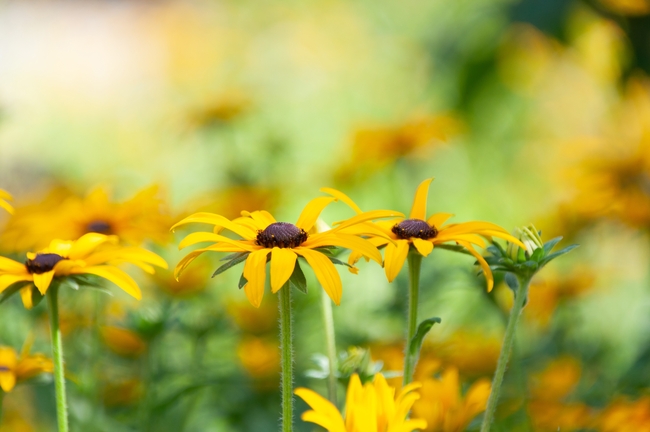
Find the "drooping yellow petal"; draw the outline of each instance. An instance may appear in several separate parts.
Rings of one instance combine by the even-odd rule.
[[[313,410],[304,413],[301,418],[305,421],[314,423],[324,428],[330,432],[346,432],[344,420],[336,407],[330,402],[313,391],[305,388],[298,388],[293,392],[298,396],[304,400]]]
[[[293,273],[297,256],[291,249],[281,248],[274,247],[271,251],[271,263],[270,267],[271,275],[271,288],[273,293],[275,293],[283,286]]]
[[[385,273],[389,282],[391,282],[396,278],[404,264],[409,251],[409,242],[406,240],[398,240],[395,245],[391,243],[387,244],[385,251],[385,256],[384,263]]]
[[[239,240],[235,240],[221,235],[207,232],[197,232],[188,235],[181,241],[179,245],[179,250],[192,245],[203,242],[221,242],[240,246],[243,249],[252,251],[255,248]]]
[[[494,278],[489,265],[481,254],[478,253],[469,242],[459,240],[458,243],[467,249],[477,260],[479,264],[483,271],[485,277],[487,281],[487,290],[489,293],[492,289],[494,284]]]
[[[33,280],[31,275],[27,274],[21,275],[5,274],[0,276],[0,294],[6,289],[12,285],[18,282],[25,281],[29,281]]]
[[[425,257],[429,255],[433,249],[434,244],[430,241],[425,240],[418,238],[413,238],[412,240],[415,247],[420,254]]]
[[[362,255],[372,259],[381,265],[382,261],[381,255],[376,246],[366,240],[350,234],[334,233],[325,232],[325,233],[309,238],[302,246],[309,248],[314,248],[324,246],[336,246],[343,247],[362,254]]]
[[[96,233],[87,233],[73,243],[68,253],[67,257],[73,260],[82,259],[87,256],[99,246],[107,242],[116,243],[118,239],[114,236],[108,236]]]
[[[245,262],[243,273],[244,278],[246,278],[247,283],[244,287],[245,292],[247,297],[253,306],[257,308],[260,306],[264,293],[266,274],[266,259],[271,249],[262,249],[250,253]]]
[[[234,223],[222,216],[216,214],[201,212],[189,216],[172,226],[172,231],[179,226],[191,223],[202,223],[209,224],[221,227],[241,236],[243,238],[249,240],[256,238],[256,232],[247,227]]]
[[[299,217],[295,225],[296,227],[304,229],[307,233],[313,227],[325,207],[336,199],[332,197],[318,197],[311,200],[305,207]]]
[[[12,371],[0,371],[0,387],[3,391],[7,393],[11,391],[15,387],[16,381],[16,377]]]
[[[330,195],[343,202],[349,206],[353,211],[358,214],[362,213],[362,210],[358,207],[356,203],[345,194],[333,188],[324,187],[319,190]]]
[[[414,219],[425,220],[426,218],[427,199],[430,183],[434,180],[431,178],[423,181],[418,187],[416,191],[413,203],[409,217],[410,219]]]
[[[311,267],[324,290],[336,305],[340,304],[342,292],[342,283],[339,275],[335,267],[329,259],[323,254],[317,251],[302,247],[293,249],[297,254],[303,256]]]
[[[21,288],[19,292],[21,297],[22,302],[25,308],[28,310],[32,309],[34,305],[33,304],[32,291],[33,287],[31,284],[22,288]]]
[[[461,240],[469,242],[474,244],[484,249],[487,246],[485,241],[482,237],[478,235],[473,233],[461,234],[448,234],[444,231],[436,237],[433,241],[436,245],[444,242]]]
[[[40,274],[32,274],[34,284],[38,289],[42,295],[45,295],[51,283],[54,276],[54,270],[53,270]]]
[[[91,267],[77,268],[73,270],[73,274],[92,274],[108,280],[115,284],[127,293],[138,300],[141,300],[141,291],[137,284],[130,276],[120,269],[116,267],[106,266],[89,266]]]
[[[435,227],[439,230],[443,224],[450,218],[454,215],[450,213],[436,213],[427,219],[427,223],[431,226]]]

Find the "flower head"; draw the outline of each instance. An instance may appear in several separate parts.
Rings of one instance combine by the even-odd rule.
[[[473,247],[478,246],[484,249],[487,245],[484,238],[499,237],[524,246],[521,242],[499,226],[488,222],[472,222],[449,224],[444,224],[453,215],[449,213],[437,213],[426,218],[428,188],[433,179],[427,179],[418,186],[410,214],[408,219],[402,218],[376,222],[372,224],[387,234],[383,236],[371,235],[369,241],[378,247],[386,246],[384,262],[385,272],[389,282],[393,281],[403,266],[411,247],[424,257],[428,256],[436,245],[453,242],[462,247],[477,259],[486,277],[488,284],[488,292],[493,286],[493,277],[488,264],[482,256]],[[362,211],[349,197],[333,189],[326,188],[322,190],[344,201],[358,213]],[[358,231],[359,227],[367,230],[367,223],[358,227],[348,227],[347,231]],[[350,257],[351,264],[361,257],[353,252]]]
[[[12,215],[14,211],[12,206],[6,201],[8,200],[12,200],[12,196],[7,192],[3,190],[0,189],[0,208],[4,209]]]
[[[26,307],[32,307],[31,298],[32,286],[36,287],[41,295],[45,295],[53,280],[57,280],[63,277],[82,275],[92,275],[109,280],[137,299],[141,299],[141,292],[136,282],[126,273],[115,265],[127,262],[135,265],[150,273],[154,273],[153,265],[164,268],[168,266],[163,259],[154,253],[138,247],[124,247],[117,245],[117,237],[94,233],[89,233],[74,241],[53,240],[48,247],[35,253],[27,253],[26,263],[20,263],[4,257],[0,257],[0,293],[12,285],[22,282],[21,295]]]
[[[201,223],[210,224],[215,227],[213,232],[200,232],[191,234],[181,241],[179,249],[202,242],[214,242],[213,245],[195,250],[183,258],[176,267],[175,274],[176,278],[195,259],[204,252],[230,252],[234,254],[227,257],[228,262],[216,271],[215,275],[245,260],[242,282],[246,295],[253,306],[259,307],[263,297],[266,278],[266,262],[270,261],[270,283],[272,292],[275,293],[296,274],[304,278],[296,259],[301,256],[314,271],[318,280],[332,300],[338,305],[341,299],[342,291],[341,279],[333,264],[333,259],[327,253],[327,247],[343,247],[381,263],[381,255],[375,246],[353,234],[344,233],[344,229],[376,218],[393,217],[399,213],[379,210],[360,214],[344,222],[338,227],[324,232],[310,233],[323,209],[336,199],[331,197],[321,197],[311,200],[303,210],[296,223],[279,222],[267,211],[242,212],[242,217],[231,220],[219,215],[210,213],[197,213],[182,220],[173,226],[172,230],[179,226],[190,223]],[[241,239],[233,239],[220,234],[224,229],[238,235]]]
[[[427,422],[416,418],[408,419],[408,414],[414,403],[420,396],[413,391],[422,386],[418,383],[412,383],[403,388],[396,397],[394,388],[390,388],[382,374],[376,374],[374,382],[362,385],[359,376],[355,374],[351,378],[347,392],[345,412],[345,419],[332,403],[313,391],[305,388],[299,388],[295,390],[295,394],[302,398],[313,410],[303,413],[301,418],[305,421],[317,424],[331,432],[409,432],[427,427]]]
[[[51,360],[41,354],[32,355],[29,353],[30,343],[26,343],[20,357],[12,347],[0,346],[0,391],[9,392],[14,388],[17,383],[30,379],[41,373],[53,371],[53,364]]]

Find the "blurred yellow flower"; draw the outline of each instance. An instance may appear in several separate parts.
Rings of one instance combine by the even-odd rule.
[[[650,2],[647,0],[599,0],[599,2],[608,9],[617,14],[633,16],[638,16],[650,14]]]
[[[271,379],[273,388],[277,387],[280,370],[280,358],[277,339],[269,339],[251,336],[242,338],[237,348],[237,355],[243,367],[250,376],[257,379]]]
[[[166,214],[156,186],[152,186],[139,192],[129,200],[120,203],[112,201],[107,190],[100,187],[93,190],[84,198],[75,196],[63,195],[61,191],[57,191],[40,204],[16,209],[16,217],[9,222],[3,235],[3,242],[16,250],[22,250],[45,247],[51,240],[63,238],[74,239],[91,232],[118,236],[120,240],[129,244],[138,245],[148,238],[163,244],[170,238],[167,228],[171,220]]]
[[[7,192],[1,189],[0,190],[0,208],[4,209],[11,214],[13,214],[14,210],[12,206],[6,201],[11,200],[12,200],[12,196]]]
[[[559,430],[570,432],[574,431],[591,430],[590,426],[593,420],[593,415],[592,411],[587,405],[578,402],[574,403],[569,403],[545,400],[533,400],[528,403],[528,412],[535,431],[540,432],[555,432]],[[629,429],[629,431],[639,431],[644,429]],[[602,429],[597,430],[602,431]]]
[[[0,346],[0,389],[5,392],[9,392],[14,388],[16,384],[34,377],[44,372],[51,373],[53,370],[53,364],[50,359],[41,354],[29,355],[30,344],[28,342],[19,357],[15,350],[10,347]]]
[[[403,218],[376,222],[372,223],[384,233],[380,236],[371,235],[370,242],[377,247],[386,246],[384,265],[385,271],[388,281],[392,282],[399,273],[405,262],[412,245],[418,253],[425,257],[429,255],[436,244],[454,242],[463,247],[478,260],[487,280],[489,292],[493,288],[494,280],[489,266],[481,254],[474,249],[474,245],[484,248],[488,245],[483,238],[499,237],[525,247],[521,242],[499,226],[488,222],[472,222],[443,225],[453,214],[447,213],[436,213],[426,219],[427,197],[430,183],[434,180],[430,178],[423,181],[417,188],[408,220]],[[357,213],[361,215],[361,210],[350,198],[338,191],[327,187],[321,190],[328,193],[346,203]],[[359,234],[371,224],[366,223],[351,227],[345,232],[355,232]],[[349,262],[352,266],[361,256],[352,251]]]
[[[634,401],[621,398],[613,402],[603,410],[603,411],[597,418],[595,422],[599,432],[636,432],[650,430],[650,396],[644,396]]]
[[[126,292],[137,299],[141,299],[141,292],[136,282],[126,273],[115,265],[122,263],[131,263],[150,273],[154,273],[153,265],[166,269],[167,265],[163,259],[154,253],[138,247],[124,247],[117,245],[117,237],[94,233],[89,233],[74,241],[53,240],[49,247],[36,253],[27,253],[27,261],[23,264],[4,257],[0,257],[0,293],[12,285],[21,282],[31,282],[20,289],[25,307],[31,308],[31,294],[32,284],[38,289],[41,295],[45,295],[54,278],[73,275],[93,275],[113,282]]]
[[[351,377],[347,392],[345,411],[345,418],[333,404],[315,392],[305,388],[297,388],[294,393],[301,398],[313,409],[302,414],[302,420],[314,423],[324,428],[330,432],[409,432],[427,427],[426,421],[418,418],[408,419],[409,411],[419,396],[414,390],[422,386],[418,383],[412,383],[404,387],[395,397],[395,389],[388,385],[382,374],[376,374],[373,383],[367,383],[364,387],[358,375],[354,373]]]
[[[457,368],[450,367],[444,371],[440,379],[427,378],[422,380],[421,398],[413,406],[413,416],[425,419],[428,425],[425,430],[435,432],[462,432],[468,426],[472,419],[485,410],[491,387],[489,380],[482,378],[471,385],[464,396],[461,395],[461,387]]]
[[[344,222],[338,227],[322,233],[308,234],[315,224],[322,210],[336,198],[318,197],[309,202],[303,210],[295,225],[287,222],[277,222],[273,216],[266,211],[242,212],[242,216],[231,221],[220,215],[209,213],[197,213],[184,219],[173,226],[172,230],[179,226],[190,223],[202,223],[214,225],[214,233],[202,232],[190,234],[180,243],[179,249],[202,242],[216,242],[211,246],[196,250],[190,253],[179,262],[175,270],[176,278],[195,259],[204,252],[231,252],[237,254],[232,257],[239,262],[246,260],[242,276],[247,280],[244,289],[247,297],[253,306],[259,307],[263,297],[266,278],[266,260],[270,256],[271,289],[274,294],[287,282],[293,273],[298,256],[303,257],[314,271],[318,280],[331,299],[338,305],[341,299],[342,291],[341,279],[331,260],[317,249],[329,246],[344,247],[381,263],[381,256],[378,250],[369,242],[354,235],[342,233],[344,229],[376,218],[397,216],[398,213],[387,211],[376,211],[360,214]],[[219,234],[224,228],[241,237],[239,241]]]
[[[102,339],[109,349],[119,355],[127,357],[138,357],[147,349],[147,345],[144,339],[134,331],[124,328],[112,326],[103,326],[100,331],[101,333]]]
[[[128,406],[138,402],[142,397],[144,393],[144,386],[141,380],[136,378],[135,378],[118,381],[110,381],[106,382],[103,391],[103,400],[106,405],[110,407],[123,406]]]
[[[530,376],[530,390],[532,398],[538,400],[560,400],[568,396],[575,388],[580,380],[581,372],[581,367],[579,362],[575,358],[565,356],[552,360],[542,371]]]

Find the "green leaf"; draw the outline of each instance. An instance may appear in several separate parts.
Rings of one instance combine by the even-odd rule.
[[[0,304],[4,303],[6,301],[15,294],[22,288],[26,285],[32,282],[28,281],[21,281],[15,283],[11,285],[3,291],[0,295]]]
[[[233,258],[229,261],[222,265],[215,271],[211,277],[213,278],[218,275],[224,272],[234,266],[246,260],[248,256],[249,252],[242,252],[244,253],[239,253]]]
[[[504,279],[509,288],[514,292],[516,292],[519,286],[519,282],[516,276],[512,273],[506,273]]]
[[[220,261],[228,261],[236,258],[241,255],[246,255],[250,253],[251,252],[237,252],[228,255],[220,259]]]
[[[544,250],[547,255],[553,248],[557,243],[561,241],[563,237],[562,236],[558,236],[544,243]]]
[[[352,268],[354,267],[345,262],[333,257],[329,256],[328,257],[333,264],[338,265],[347,266],[348,268]]]
[[[290,278],[290,285],[293,286],[300,291],[306,294],[307,292],[307,285],[306,278],[301,268],[298,260],[296,260],[294,270]]]
[[[240,278],[238,285],[238,288],[241,289],[248,283],[247,279],[242,275],[241,274]]]
[[[535,249],[533,253],[529,259],[532,261],[538,262],[539,261],[544,258],[545,254],[545,249],[540,247],[540,248]]]
[[[547,263],[560,256],[565,254],[578,247],[580,245],[576,244],[573,244],[562,249],[549,255],[543,260],[540,262],[540,266],[546,265]]]
[[[417,359],[419,355],[423,340],[427,333],[428,333],[435,323],[441,323],[441,318],[437,317],[433,317],[425,320],[420,323],[413,338],[411,340],[409,344],[409,351],[412,359],[414,359],[414,364],[417,363]]]

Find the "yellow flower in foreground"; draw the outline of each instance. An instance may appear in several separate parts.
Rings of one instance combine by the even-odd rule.
[[[390,388],[382,374],[376,374],[373,382],[362,386],[359,376],[355,374],[351,377],[347,392],[345,412],[345,419],[333,404],[313,391],[305,388],[299,388],[295,390],[295,394],[302,398],[313,410],[303,413],[301,418],[305,421],[318,424],[330,432],[409,432],[427,427],[427,422],[421,419],[408,419],[408,413],[419,395],[413,391],[420,387],[420,383],[412,383],[403,388],[395,398],[395,388]]]
[[[314,271],[318,280],[331,299],[338,305],[341,299],[342,287],[340,276],[328,256],[317,249],[331,246],[347,248],[381,264],[381,255],[375,246],[353,234],[343,233],[346,228],[377,218],[394,217],[399,213],[380,210],[359,214],[331,230],[314,234],[309,234],[323,209],[336,199],[329,197],[318,197],[309,202],[303,210],[295,225],[287,222],[277,222],[271,214],[265,211],[242,212],[242,217],[232,220],[216,214],[208,213],[197,213],[184,219],[173,226],[172,230],[179,226],[190,223],[202,223],[214,225],[214,232],[199,232],[188,235],[178,246],[182,248],[202,242],[216,242],[213,245],[193,251],[183,258],[176,267],[175,274],[176,278],[197,257],[205,252],[229,252],[237,254],[232,256],[233,264],[245,261],[243,276],[246,281],[244,288],[247,297],[253,306],[259,307],[263,298],[266,276],[266,262],[270,259],[270,285],[273,293],[278,292],[293,274],[298,256],[304,258]],[[242,237],[237,240],[218,234],[224,229]]]
[[[2,208],[9,212],[12,215],[14,211],[12,206],[6,201],[8,200],[12,200],[12,196],[8,193],[5,191],[0,189],[0,208]]]
[[[477,380],[469,389],[464,397],[461,396],[461,388],[459,380],[458,370],[454,368],[449,368],[442,375],[441,379],[426,379],[422,381],[421,399],[417,401],[413,407],[413,415],[425,419],[428,425],[425,431],[438,432],[463,432],[474,417],[485,410],[491,387],[490,382],[486,379]]]
[[[463,247],[477,259],[484,273],[488,283],[488,292],[492,289],[494,282],[492,273],[488,264],[482,256],[474,249],[475,245],[485,249],[487,245],[484,238],[499,237],[526,248],[521,242],[499,226],[488,222],[469,222],[443,225],[453,215],[449,213],[436,213],[426,219],[427,196],[432,178],[424,181],[417,188],[409,219],[396,219],[372,223],[385,232],[386,236],[379,236],[371,235],[369,241],[377,247],[386,246],[384,265],[386,276],[391,283],[399,273],[405,262],[410,249],[411,245],[424,257],[428,256],[436,244],[454,242]],[[324,187],[323,191],[339,199],[349,205],[356,213],[361,213],[360,209],[350,198],[338,191]],[[356,232],[360,235],[359,228],[366,229],[367,223],[356,227],[348,228],[345,232]],[[350,264],[354,264],[361,256],[353,252],[350,256]]]
[[[19,357],[15,350],[9,347],[0,346],[0,391],[9,392],[14,388],[17,383],[30,379],[41,373],[45,372],[49,373],[53,371],[53,362],[42,354],[29,355],[29,343],[26,347]]]
[[[54,278],[75,275],[94,275],[113,282],[126,292],[137,299],[141,299],[141,292],[136,282],[124,271],[116,267],[117,264],[128,262],[134,264],[149,273],[154,273],[153,265],[166,269],[167,265],[163,259],[154,253],[138,247],[122,247],[117,244],[117,237],[94,233],[90,233],[83,236],[76,241],[53,240],[49,247],[36,253],[27,253],[27,260],[24,264],[4,257],[0,257],[0,293],[15,283],[24,282],[31,283],[21,288],[21,295],[26,307],[31,307],[31,292],[32,284],[38,289],[41,294],[45,295]]]

